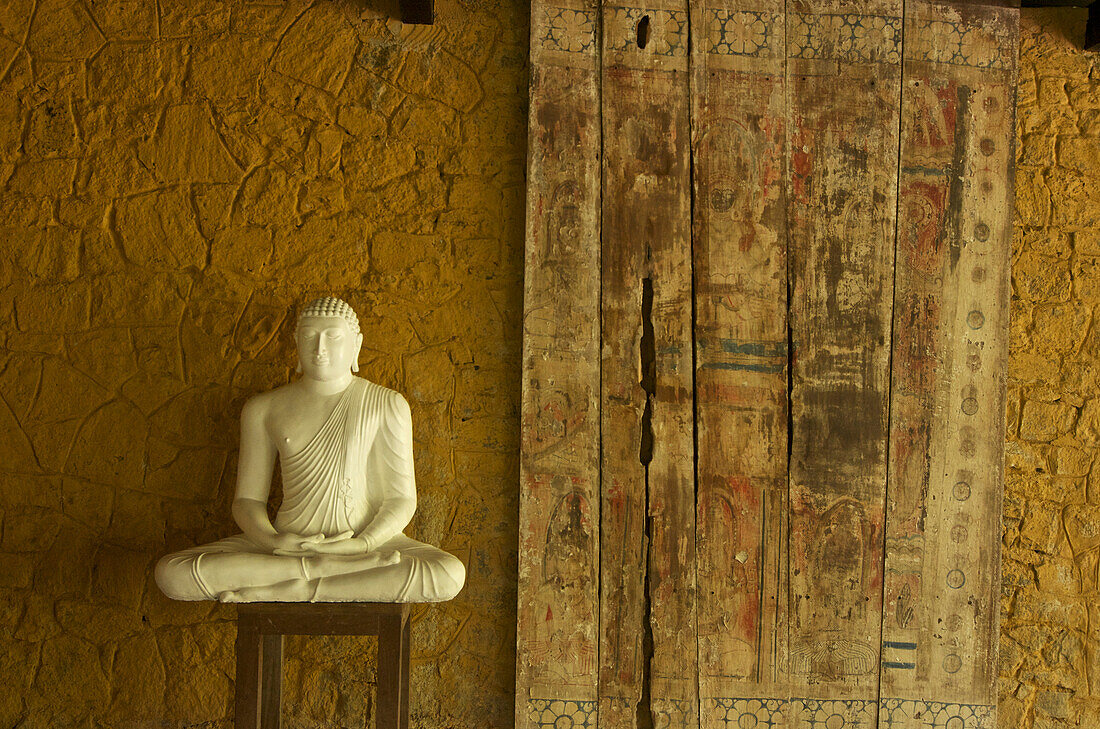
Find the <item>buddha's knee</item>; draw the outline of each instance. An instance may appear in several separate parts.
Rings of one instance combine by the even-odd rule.
[[[155,580],[158,586],[165,595],[172,599],[181,600],[197,600],[208,599],[194,578],[194,564],[195,557],[191,555],[182,555],[177,553],[164,556],[157,562],[154,573]]]
[[[437,597],[440,601],[452,599],[458,594],[464,585],[466,574],[466,569],[462,562],[454,556],[444,552],[440,557],[435,581],[437,593]]]

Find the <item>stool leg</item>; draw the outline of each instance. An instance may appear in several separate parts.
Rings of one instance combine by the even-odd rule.
[[[402,633],[401,671],[400,676],[401,688],[400,729],[408,729],[409,723],[410,673],[411,629],[411,618],[406,617]]]
[[[260,729],[260,697],[259,688],[261,669],[261,636],[256,628],[243,619],[239,619],[237,627],[236,652],[235,715],[235,729]]]
[[[259,690],[260,696],[260,729],[281,729],[282,665],[284,635],[263,635],[262,640],[261,669]]]
[[[403,729],[401,718],[402,694],[402,659],[404,636],[400,617],[382,618],[379,634],[378,682],[377,687],[377,729]]]

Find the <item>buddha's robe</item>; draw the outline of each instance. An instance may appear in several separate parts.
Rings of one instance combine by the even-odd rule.
[[[283,483],[283,501],[274,522],[276,530],[310,536],[352,532],[365,540],[369,550],[401,553],[397,564],[356,570],[355,556],[317,555],[308,557],[286,556],[282,558],[303,566],[304,578],[309,579],[307,564],[322,560],[337,560],[342,574],[314,579],[313,601],[426,602],[449,600],[462,588],[466,572],[461,562],[446,552],[405,536],[402,532],[415,512],[416,498],[413,467],[411,417],[407,403],[399,393],[356,377],[343,393],[334,410],[307,446],[294,455],[280,455]],[[157,583],[169,597],[182,600],[217,600],[203,576],[203,557],[215,553],[271,554],[242,533],[225,539],[165,556],[157,566]]]

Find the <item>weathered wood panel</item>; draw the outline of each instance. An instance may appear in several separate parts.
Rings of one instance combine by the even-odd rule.
[[[744,726],[921,728],[928,722],[971,729],[992,726],[1012,139],[1017,15],[1011,10],[910,0],[903,20],[900,0],[731,0],[664,3],[653,6],[533,7],[531,166],[525,327],[518,726]]]
[[[686,0],[646,6],[603,5],[604,52],[603,83],[604,162],[602,359],[603,489],[601,532],[601,665],[599,719],[602,727],[697,725],[695,655],[694,461],[692,392],[688,39]]]
[[[977,727],[995,727],[995,694],[1004,396],[1007,345],[1013,121],[1018,10],[909,0],[906,4],[901,167],[896,275],[890,474],[883,623],[882,716],[891,729],[918,729],[934,713],[939,721]]]
[[[647,244],[648,276],[652,286],[652,302],[647,301],[643,285],[643,336],[652,326],[652,346],[646,337],[642,349],[643,381],[649,398],[652,447],[647,472],[649,533],[651,540],[648,562],[649,628],[652,639],[650,710],[653,727],[698,726],[698,692],[696,614],[696,538],[692,270],[691,239],[690,86],[688,71],[688,0],[679,0],[650,11],[650,35],[644,51],[656,59],[653,87],[664,77],[664,93],[642,87],[649,106],[638,109],[656,122],[643,137],[661,146],[633,184],[645,184],[645,193],[639,195],[629,239]],[[627,155],[643,153],[628,144],[622,151]]]
[[[785,178],[786,116],[784,3],[780,0],[695,1],[692,5],[693,65],[694,244],[696,361],[698,625],[701,726],[711,729],[745,726],[771,717],[756,697],[786,697],[787,650],[787,393],[788,361]]]
[[[525,272],[522,425],[516,727],[547,727],[567,718],[578,726],[595,726],[597,693],[599,604],[598,585],[599,531],[600,174],[601,137],[596,3],[534,2],[532,6],[529,178]]]
[[[790,722],[796,726],[818,726],[834,714],[849,725],[874,726],[877,718],[887,446],[895,207],[897,183],[902,17],[900,0],[859,3],[830,0],[794,0],[787,4],[787,75],[789,106],[788,248],[792,289],[789,314],[793,344],[791,397],[790,524]]]

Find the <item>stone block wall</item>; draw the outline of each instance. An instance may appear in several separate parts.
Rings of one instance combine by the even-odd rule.
[[[445,547],[468,564],[468,586],[453,602],[415,612],[412,715],[416,727],[508,726],[513,710],[519,367],[526,121],[528,6],[511,0],[439,0],[437,26],[404,29],[361,0],[9,0],[0,8],[0,727],[231,727],[233,608],[167,601],[151,581],[152,566],[161,554],[235,533],[231,517],[240,408],[246,397],[292,379],[294,312],[309,297],[334,292],[358,309],[365,338],[361,375],[404,392],[413,407],[420,506],[409,535]],[[372,712],[373,639],[294,639],[288,645],[286,727],[363,726]]]
[[[1015,240],[1012,269],[1012,327],[1010,345],[1002,610],[1000,726],[1004,729],[1048,729],[1067,727],[1100,727],[1100,417],[1100,56],[1079,51],[1085,18],[1084,10],[1023,10],[1018,100]]]

